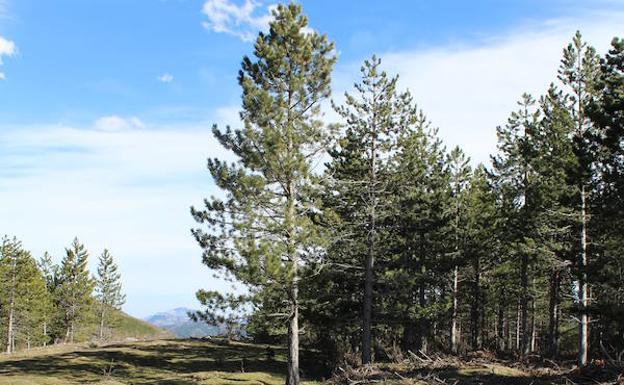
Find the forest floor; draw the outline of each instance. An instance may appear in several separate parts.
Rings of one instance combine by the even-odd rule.
[[[611,384],[616,385],[624,385],[624,372],[622,367],[607,366],[603,361],[594,362],[582,370],[575,368],[571,363],[559,365],[552,361],[538,362],[523,364],[513,361],[501,360],[486,352],[478,352],[467,357],[414,355],[398,363],[379,364],[372,367],[365,367],[341,369],[330,381],[330,385],[377,385],[381,384],[412,385],[542,385],[550,384],[565,385]]]
[[[146,385],[150,384],[177,385],[281,385],[284,381],[285,361],[284,351],[278,347],[237,342],[227,343],[221,340],[170,340],[141,341],[90,347],[86,345],[63,345],[33,350],[8,356],[0,354],[0,385],[64,385],[83,384],[106,385]],[[327,385],[377,385],[482,384],[486,385],[503,384],[533,385],[550,384],[618,384],[618,370],[600,367],[582,373],[560,368],[555,369],[542,367],[524,368],[497,360],[478,358],[459,359],[451,357],[438,357],[431,359],[412,359],[396,364],[382,364],[368,368],[338,370],[335,376],[327,381]],[[304,385],[320,384],[324,379],[320,376],[312,375],[322,371],[316,362],[314,353],[303,354]]]

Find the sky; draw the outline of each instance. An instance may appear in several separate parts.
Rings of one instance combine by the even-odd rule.
[[[222,290],[231,289],[201,264],[201,250],[189,232],[196,225],[190,214],[190,206],[202,207],[202,199],[218,193],[205,166],[207,157],[232,158],[213,140],[210,129],[213,124],[237,126],[241,92],[236,79],[242,57],[252,53],[255,34],[267,28],[274,0],[0,0],[0,233],[18,237],[37,259],[48,250],[58,262],[76,235],[90,251],[90,268],[95,271],[98,255],[107,247],[119,264],[127,297],[124,311],[139,317],[178,307],[199,308],[194,293],[198,288]],[[326,34],[336,45],[338,60],[333,76],[333,97],[338,103],[358,78],[361,62],[375,53],[382,58],[383,69],[400,76],[399,87],[408,88],[449,147],[459,145],[473,158],[473,163],[486,162],[496,149],[495,126],[504,124],[523,91],[539,96],[555,78],[562,50],[577,29],[603,54],[614,36],[624,36],[624,0],[392,0],[305,0],[301,3],[313,30]]]

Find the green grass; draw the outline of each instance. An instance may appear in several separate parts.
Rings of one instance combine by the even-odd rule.
[[[0,355],[0,385],[33,385],[82,384],[115,385],[123,384],[144,385],[150,384],[181,385],[201,384],[208,385],[280,385],[284,383],[285,360],[284,351],[275,348],[275,357],[269,361],[267,357],[267,346],[242,343],[211,342],[195,340],[158,340],[115,344],[94,348],[83,346],[60,346],[20,353],[13,356]]]

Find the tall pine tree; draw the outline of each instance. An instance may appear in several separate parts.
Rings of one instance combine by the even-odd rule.
[[[209,160],[208,167],[218,187],[224,191],[224,199],[214,198],[205,201],[205,210],[191,210],[195,220],[208,226],[208,230],[196,229],[193,234],[204,250],[203,261],[208,267],[224,272],[247,286],[250,296],[261,296],[265,290],[280,292],[288,327],[288,369],[286,381],[287,385],[298,385],[300,380],[299,367],[299,287],[302,282],[300,266],[308,260],[318,257],[320,239],[317,228],[310,219],[316,203],[310,200],[310,185],[314,183],[313,160],[323,150],[322,145],[325,140],[325,132],[319,119],[321,102],[330,95],[330,74],[335,61],[332,44],[323,36],[307,30],[307,20],[298,4],[278,5],[274,11],[268,34],[260,33],[255,44],[254,59],[245,56],[239,76],[239,83],[243,90],[242,129],[222,131],[215,127],[213,131],[220,143],[238,157],[238,163],[231,164],[215,159]]]

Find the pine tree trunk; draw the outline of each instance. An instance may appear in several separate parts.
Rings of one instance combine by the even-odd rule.
[[[497,349],[501,352],[505,352],[505,322],[504,311],[505,309],[504,304],[505,292],[503,287],[501,287],[500,292],[500,297],[498,303],[498,330],[497,341],[498,339]]]
[[[13,353],[14,329],[15,293],[17,281],[17,256],[12,254],[11,267],[11,286],[9,304],[8,312],[7,333],[7,345],[6,352],[9,354]]]
[[[299,372],[299,334],[298,315],[299,311],[298,304],[298,289],[296,283],[291,292],[292,302],[293,300],[288,329],[288,369],[286,385],[299,385],[300,381]]]
[[[370,218],[371,224],[371,228],[368,235],[368,252],[365,267],[365,283],[363,311],[362,353],[362,364],[366,365],[372,362],[371,356],[372,326],[372,304],[374,253],[374,234],[375,218],[373,213]]]
[[[535,299],[532,299],[531,304],[531,331],[530,348],[530,352],[535,352],[536,350],[536,340],[537,336],[536,321],[536,308]]]
[[[46,347],[48,342],[47,326],[47,322],[44,321],[43,326],[43,333],[44,337],[43,346]]]
[[[427,343],[428,326],[428,322],[425,317],[421,316],[419,320],[417,350],[419,350],[426,353],[428,348]],[[424,279],[426,272],[426,268],[423,263],[421,268],[422,276],[423,278],[420,283],[418,291],[419,305],[421,309],[425,309],[427,304],[426,301],[425,286]]]
[[[100,320],[99,335],[99,339],[102,340],[104,335],[104,323],[105,311],[104,306],[103,304],[101,309],[100,316]]]
[[[505,327],[507,339],[507,350],[511,351],[514,347],[513,343],[512,322],[512,318],[511,313],[505,320]]]
[[[481,332],[480,329],[481,308],[480,275],[480,261],[478,257],[472,258],[473,264],[473,273],[472,292],[471,315],[471,346],[473,350],[479,349],[479,337]]]
[[[451,322],[450,334],[451,350],[455,355],[458,351],[458,342],[457,327],[458,305],[458,290],[459,274],[458,267],[456,264],[453,271],[453,278],[452,299]]]
[[[587,211],[587,197],[585,185],[581,185],[581,249],[579,265],[579,298],[580,312],[579,335],[579,355],[578,360],[579,366],[587,366],[588,360],[589,338],[588,333],[589,317],[587,313],[587,308],[589,300],[588,296],[587,273],[587,224],[588,220]]]
[[[529,343],[528,322],[528,303],[529,299],[528,282],[528,256],[524,251],[521,261],[521,293],[519,307],[519,314],[520,318],[519,329],[519,350],[520,356],[524,358],[528,352]]]
[[[288,327],[288,363],[286,385],[299,385],[300,381],[299,370],[299,329],[298,318],[299,314],[298,291],[299,280],[298,279],[298,267],[299,261],[294,237],[295,231],[295,207],[296,191],[293,183],[293,179],[287,179],[286,189],[287,199],[286,206],[285,219],[287,242],[287,251],[290,263],[292,279],[289,295],[291,303],[291,309]],[[288,148],[291,149],[293,145],[292,138],[289,137]]]
[[[6,352],[9,354],[13,353],[12,352],[13,330],[14,304],[13,297],[12,295],[9,305],[8,325],[7,328],[7,345]]]
[[[451,352],[455,354],[458,352],[457,320],[458,314],[458,298],[459,268],[456,263],[453,270],[452,298],[451,321],[450,336]],[[460,244],[459,240],[460,204],[459,196],[460,192],[459,183],[455,194],[456,198],[455,217],[454,225],[455,235],[455,245],[456,259],[459,255],[459,248]]]
[[[560,277],[561,273],[560,269],[556,268],[552,271],[550,279],[549,302],[549,312],[548,335],[547,342],[548,340],[548,355],[553,358],[556,358],[558,354],[558,325],[559,321],[558,317],[559,313],[559,305]]]
[[[368,240],[367,238],[368,250],[365,266],[364,300],[363,304],[362,331],[362,353],[361,351],[362,364],[365,365],[372,363],[371,355],[372,335],[372,319],[373,285],[374,274],[373,271],[374,266],[376,225],[376,198],[375,194],[376,176],[376,137],[372,134],[371,143],[371,155],[369,167],[370,178],[369,183],[369,202],[370,206]],[[373,131],[377,128],[373,126]]]
[[[518,300],[517,311],[516,328],[516,332],[515,339],[516,337],[515,345],[517,352],[518,350],[519,352],[521,343],[520,339],[521,333],[521,308],[520,299]]]

